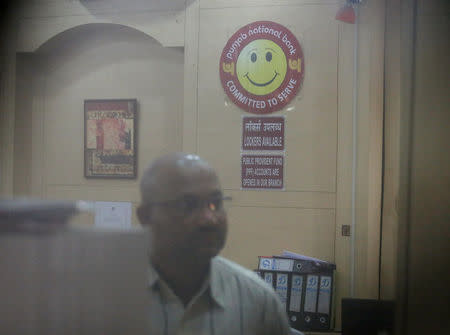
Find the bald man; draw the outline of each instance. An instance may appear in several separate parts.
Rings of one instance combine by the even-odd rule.
[[[252,272],[224,258],[217,256],[224,246],[227,233],[227,216],[223,205],[229,199],[224,197],[217,175],[209,164],[196,155],[177,153],[161,157],[153,162],[145,172],[141,181],[141,190],[142,202],[137,212],[141,224],[149,226],[151,233],[151,243],[149,277],[150,307],[150,334],[155,335],[213,334],[218,335],[286,335],[290,333],[285,311],[273,290]]]

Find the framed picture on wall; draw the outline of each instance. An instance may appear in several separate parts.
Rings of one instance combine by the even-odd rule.
[[[84,174],[86,178],[136,178],[137,174],[137,145],[136,140],[137,118],[137,99],[110,99],[106,100],[84,100]]]

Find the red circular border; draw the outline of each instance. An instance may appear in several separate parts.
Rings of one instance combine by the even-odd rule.
[[[302,84],[304,75],[304,58],[302,49],[298,41],[289,29],[277,23],[270,21],[256,21],[241,28],[232,35],[225,46],[220,57],[219,68],[220,77],[223,88],[228,97],[240,108],[248,112],[256,114],[269,114],[283,109],[297,94]],[[285,78],[279,88],[267,95],[254,95],[243,88],[236,76],[224,71],[223,64],[229,64],[234,61],[234,73],[237,60],[240,53],[245,46],[256,39],[267,39],[272,41],[278,45],[286,55],[287,61],[287,70]],[[261,101],[265,101],[266,105],[265,109],[256,109],[239,101],[228,89],[227,84],[231,79],[238,90],[250,99]],[[267,33],[259,33],[249,36],[248,31],[261,26],[281,32],[281,38],[285,35],[295,49],[295,53],[291,55],[287,46],[279,38]],[[226,57],[228,51],[241,34],[246,34],[247,38],[238,46],[233,54],[231,60]],[[281,101],[277,99],[278,95],[288,86],[290,79],[295,79],[296,83],[290,88],[291,92],[288,97]],[[300,59],[301,63],[300,71],[289,68],[289,60],[296,60]],[[266,100],[276,98],[279,104],[270,106]]]

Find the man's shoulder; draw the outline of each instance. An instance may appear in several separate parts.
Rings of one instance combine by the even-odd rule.
[[[245,286],[249,286],[253,288],[259,288],[265,291],[273,292],[272,288],[259,277],[255,272],[248,269],[230,260],[220,256],[213,257],[214,268],[219,271],[222,277],[226,280],[232,280],[236,278]]]
[[[212,287],[213,293],[217,300],[222,302],[232,310],[236,310],[236,302],[239,302],[245,312],[252,316],[248,318],[254,320],[259,325],[256,327],[262,327],[259,333],[268,334],[289,334],[288,319],[287,321],[285,310],[279,298],[271,286],[264,281],[254,272],[232,261],[222,257],[216,256],[212,261]]]

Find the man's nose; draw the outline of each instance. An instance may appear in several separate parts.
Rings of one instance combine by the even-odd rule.
[[[202,219],[202,223],[207,224],[216,224],[218,223],[217,212],[211,208],[210,208],[209,204],[206,204],[205,202],[204,206],[202,206],[200,210],[200,214]]]

